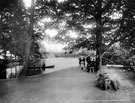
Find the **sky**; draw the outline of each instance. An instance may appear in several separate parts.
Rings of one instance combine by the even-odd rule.
[[[42,41],[41,44],[41,48],[42,46],[41,50],[44,51],[45,51],[53,53],[59,53],[64,52],[63,48],[67,45],[65,44],[63,44],[54,42],[50,42]]]
[[[27,8],[31,6],[31,0],[23,0],[25,7]]]
[[[46,40],[42,40],[42,42],[41,42],[43,49],[45,47],[47,52],[56,52],[54,53],[59,52],[64,52],[63,49],[63,48],[68,45],[64,44],[58,43],[54,41],[49,40],[51,41]],[[45,31],[45,35],[50,36],[48,37],[52,38],[57,35],[58,35],[58,32],[54,29],[48,29]]]

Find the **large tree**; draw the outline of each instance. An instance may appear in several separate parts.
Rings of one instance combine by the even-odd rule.
[[[17,56],[23,60],[24,61],[24,65],[25,71],[27,70],[28,62],[29,62],[29,58],[36,56],[41,57],[41,55],[39,51],[39,44],[38,42],[41,38],[41,33],[38,32],[37,24],[35,21],[35,20],[37,17],[38,16],[34,15],[34,5],[29,9],[27,10],[24,6],[22,0],[6,0],[4,1],[0,1],[0,38],[0,47],[1,51],[3,51],[5,55],[4,57],[6,57],[6,52],[9,51],[12,55]],[[25,75],[25,72],[22,74]]]
[[[45,11],[45,13],[54,18],[59,18],[56,20],[62,20],[66,22],[68,28],[71,28],[69,29],[80,31],[80,35],[82,33],[89,33],[89,35],[94,35],[95,39],[97,55],[97,68],[99,69],[102,63],[101,62],[102,55],[115,43],[119,42],[123,42],[124,40],[128,41],[130,37],[131,38],[134,38],[134,19],[135,9],[133,5],[135,4],[135,1],[133,0],[66,0],[66,1],[62,3],[58,3],[56,0],[52,0],[48,3],[41,0],[42,2],[42,8],[44,8],[41,12],[43,15]],[[86,25],[93,25],[92,32],[91,32],[90,28],[86,28]],[[133,42],[134,40],[130,41]]]

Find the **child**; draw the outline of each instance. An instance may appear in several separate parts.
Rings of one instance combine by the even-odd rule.
[[[81,70],[84,70],[85,64],[85,59],[86,58],[82,57],[81,56],[80,61]]]

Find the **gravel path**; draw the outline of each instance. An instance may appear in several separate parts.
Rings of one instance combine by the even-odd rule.
[[[31,78],[14,80],[12,81],[1,81],[0,84],[1,84],[0,91],[0,103],[135,103],[132,96],[134,95],[130,93],[129,92],[126,88],[121,90],[117,92],[111,91],[103,91],[95,87],[95,78],[96,78],[95,74],[91,74],[81,70],[80,69],[78,66],[74,67],[75,66],[72,67],[57,71],[47,74],[44,75]],[[67,60],[66,63],[67,64],[68,64]]]

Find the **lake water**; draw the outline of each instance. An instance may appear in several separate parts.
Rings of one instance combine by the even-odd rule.
[[[66,68],[75,67],[78,66],[80,64],[78,63],[78,58],[47,58],[45,61],[46,61],[46,64],[48,67],[49,65],[55,65],[55,68],[54,69],[46,69],[45,73],[51,73],[51,72],[59,71],[59,70],[66,69]],[[44,60],[43,61],[44,61]]]
[[[15,66],[17,67],[7,68],[6,71],[6,77],[7,79],[12,78],[17,78],[18,76],[18,75],[22,69],[23,66]]]
[[[78,58],[49,58],[45,59],[42,59],[40,63],[39,62],[37,66],[41,66],[43,63],[44,61],[46,64],[46,66],[52,65],[56,65],[55,66],[54,68],[46,69],[44,73],[47,74],[45,73],[49,73],[57,71],[68,68],[73,67],[79,66],[78,65]],[[19,72],[22,70],[22,66],[18,66],[11,68],[7,68],[6,73],[7,71],[7,78],[9,79],[10,78],[14,78],[18,77]]]

